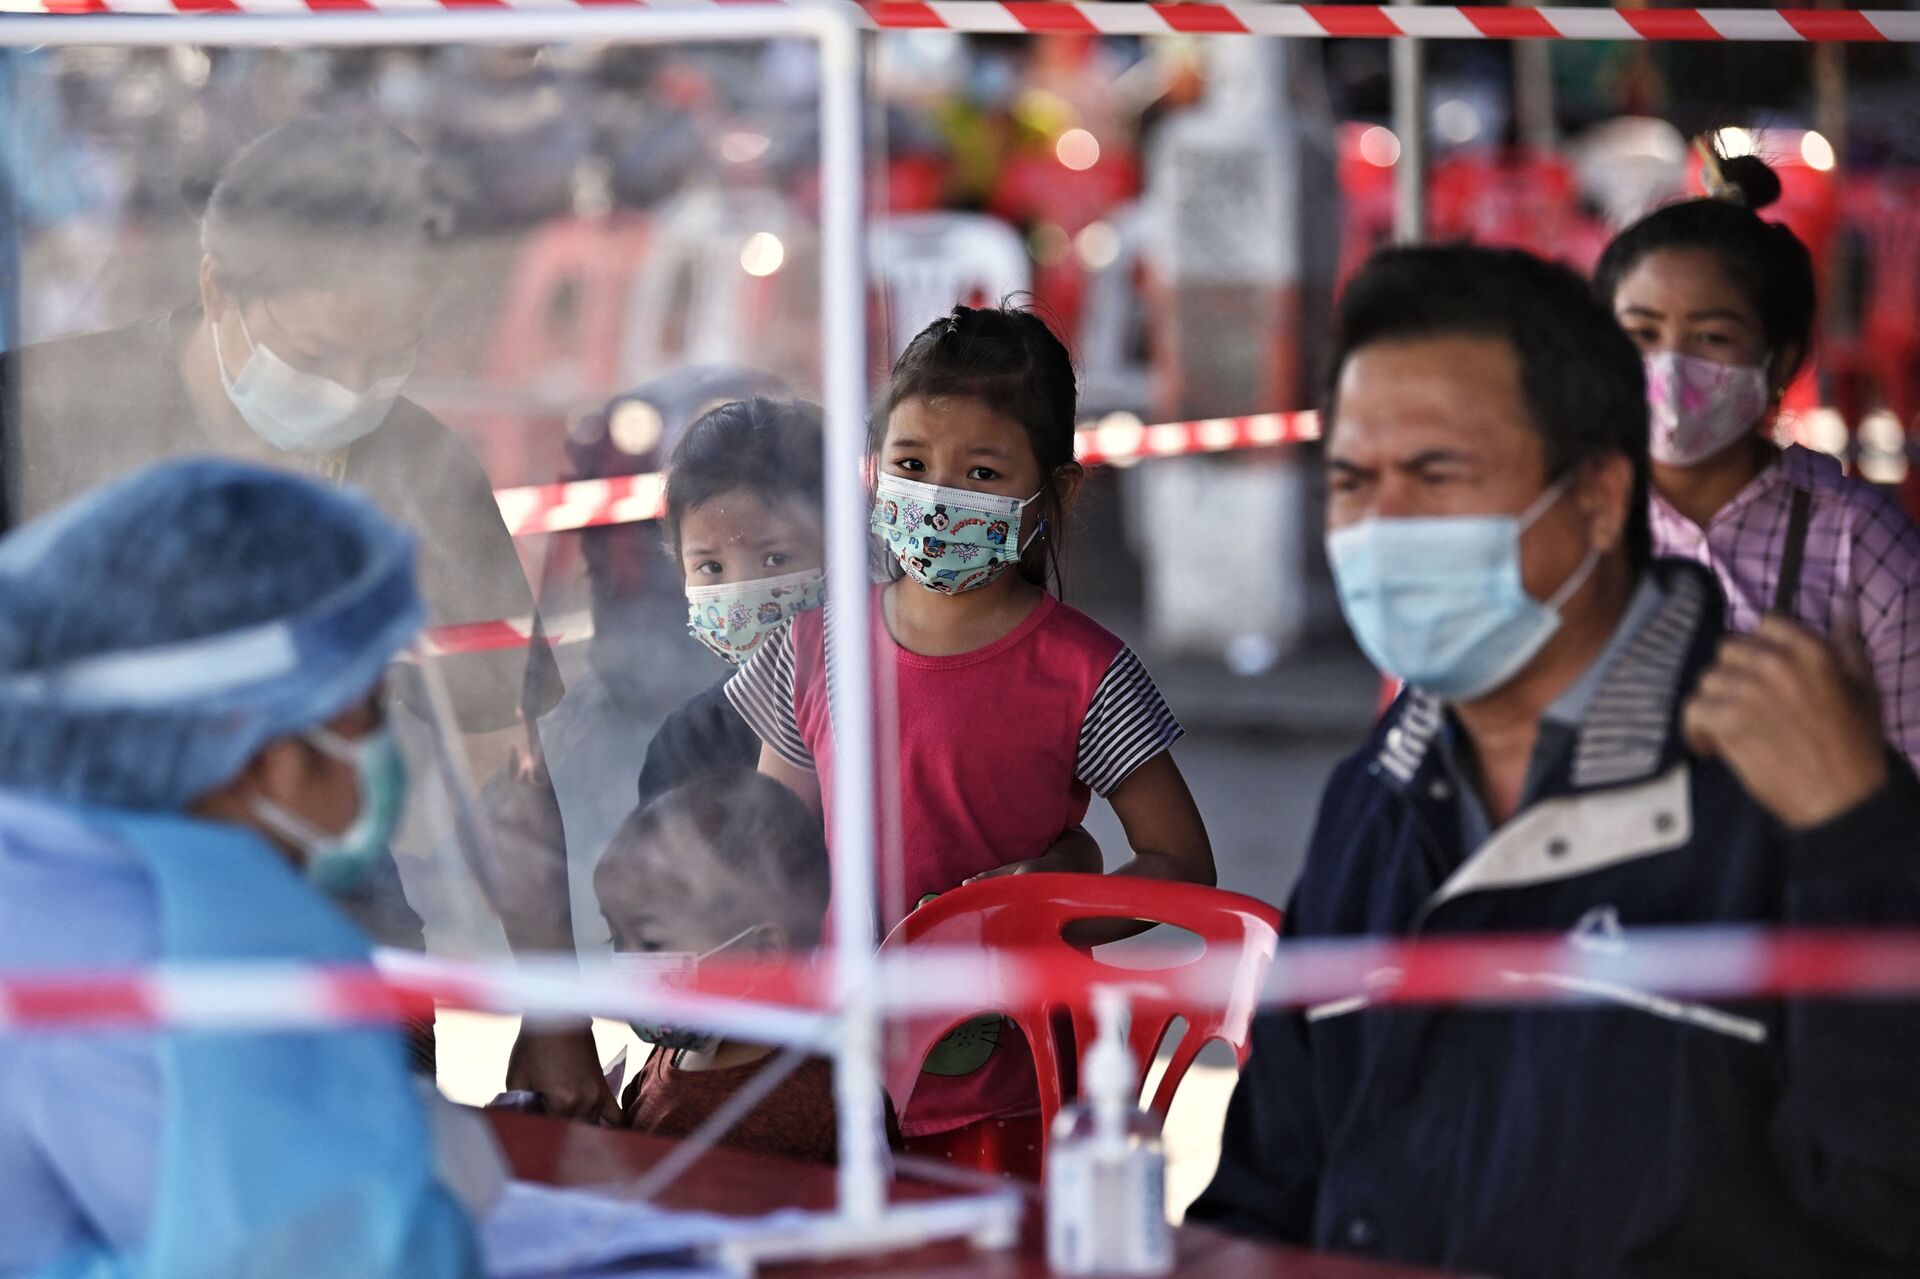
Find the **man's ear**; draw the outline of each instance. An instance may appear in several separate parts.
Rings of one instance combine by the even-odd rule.
[[[1627,521],[1631,518],[1635,468],[1625,454],[1614,453],[1590,460],[1584,464],[1578,486],[1578,502],[1583,515],[1587,519],[1590,546],[1604,555],[1624,545]]]

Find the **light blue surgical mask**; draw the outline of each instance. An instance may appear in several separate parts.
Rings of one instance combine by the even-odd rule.
[[[1325,545],[1343,610],[1358,644],[1380,671],[1449,701],[1470,701],[1504,686],[1538,654],[1561,626],[1560,608],[1584,583],[1599,560],[1599,551],[1590,547],[1581,564],[1547,602],[1528,596],[1522,583],[1520,541],[1522,534],[1568,492],[1572,477],[1552,486],[1521,515],[1369,519],[1329,532]]]
[[[989,584],[1019,560],[1034,538],[1044,532],[1044,522],[1024,539],[1021,535],[1024,511],[1039,495],[1023,499],[928,484],[885,473],[877,479],[872,527],[912,580],[937,593],[954,595]]]
[[[406,803],[407,775],[405,762],[391,728],[383,727],[359,739],[349,739],[322,728],[303,735],[318,750],[354,768],[360,806],[355,820],[338,835],[325,834],[312,824],[262,796],[254,796],[250,810],[264,826],[303,852],[307,877],[326,893],[349,892],[363,881],[368,871],[385,853],[398,826]]]
[[[386,420],[412,368],[356,391],[330,379],[295,368],[263,344],[253,339],[242,314],[239,322],[251,352],[237,377],[229,374],[221,347],[218,324],[209,323],[217,366],[225,393],[248,425],[268,443],[285,452],[326,453],[342,449],[376,430]]]
[[[786,620],[822,605],[825,600],[824,572],[818,568],[774,577],[688,588],[689,632],[708,649],[729,663],[742,664],[751,657],[767,634]]]

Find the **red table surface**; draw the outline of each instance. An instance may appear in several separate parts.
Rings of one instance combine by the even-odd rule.
[[[640,1175],[665,1155],[675,1143],[631,1132],[574,1124],[546,1117],[492,1111],[486,1112],[516,1177],[562,1186],[616,1186]],[[657,1198],[662,1207],[732,1215],[757,1215],[783,1208],[830,1209],[836,1195],[833,1169],[718,1147],[704,1156]],[[1177,1232],[1177,1275],[1218,1279],[1436,1279],[1440,1272],[1315,1253],[1245,1240],[1202,1227],[1184,1227]],[[884,1257],[771,1267],[765,1272],[787,1279],[836,1279],[841,1276],[905,1279],[1041,1279],[1047,1275],[1038,1199],[1033,1199],[1019,1248],[1005,1252],[980,1252],[957,1242]],[[896,1199],[926,1199],[954,1193],[923,1182],[896,1180],[892,1192]]]

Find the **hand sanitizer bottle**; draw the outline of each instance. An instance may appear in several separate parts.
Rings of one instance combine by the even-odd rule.
[[[1056,1118],[1046,1156],[1047,1241],[1049,1267],[1061,1275],[1154,1276],[1170,1273],[1173,1262],[1172,1232],[1165,1213],[1165,1161],[1157,1119],[1137,1108],[1138,1075],[1126,1041],[1127,1004],[1123,990],[1097,986],[1092,993],[1099,1033],[1084,1062],[1082,1101],[1062,1109]]]

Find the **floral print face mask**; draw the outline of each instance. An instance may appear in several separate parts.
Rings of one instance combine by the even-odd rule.
[[[812,569],[778,576],[687,589],[690,633],[704,646],[731,664],[743,664],[771,631],[784,622],[825,602],[824,571]]]
[[[1650,454],[1655,461],[1672,466],[1692,466],[1717,454],[1756,429],[1772,398],[1765,367],[1731,365],[1671,352],[1657,352],[1644,356],[1650,420]]]
[[[878,477],[872,527],[911,578],[931,591],[952,595],[987,585],[1020,559],[1027,544],[1044,529],[1044,523],[1023,541],[1021,530],[1023,511],[1037,496],[1021,499],[931,485],[888,474]]]

